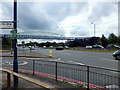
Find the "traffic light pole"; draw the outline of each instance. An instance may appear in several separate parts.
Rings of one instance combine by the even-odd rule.
[[[13,38],[12,42],[13,41],[14,54],[13,67],[13,71],[17,73],[18,73],[18,66],[17,53],[17,45],[16,47],[17,43],[17,38]],[[14,0],[14,30],[17,30],[17,0]],[[17,88],[18,86],[18,77],[17,76],[13,76],[14,80],[14,88]]]

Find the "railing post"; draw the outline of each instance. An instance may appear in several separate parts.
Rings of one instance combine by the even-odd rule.
[[[11,86],[11,82],[10,73],[7,72],[7,87],[10,87]]]
[[[33,75],[35,75],[35,60],[33,60]]]
[[[56,82],[57,80],[57,62],[55,62],[55,68],[56,78]]]
[[[87,66],[87,90],[89,90],[89,66]]]

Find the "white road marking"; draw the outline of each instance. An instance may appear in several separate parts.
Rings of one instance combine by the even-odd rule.
[[[68,61],[76,64],[85,65],[85,64],[77,62],[71,61],[70,60]]]
[[[23,62],[23,63],[17,65],[25,65],[29,63],[24,61]]]
[[[24,58],[27,59],[33,59],[31,60],[35,59],[33,60],[39,60],[44,58]]]
[[[57,59],[49,59],[49,61],[60,61],[62,59],[59,58]]]
[[[50,61],[62,61],[63,62],[60,58],[56,59],[46,58],[24,58],[27,59],[37,60],[48,59]]]
[[[18,63],[18,65],[24,65],[29,64],[25,61],[21,61],[24,63]],[[10,63],[9,63],[9,65],[14,65]]]
[[[18,63],[18,65],[25,65],[29,63],[25,61],[20,62],[22,63]],[[8,62],[3,63],[2,61],[2,64],[6,64],[13,65],[12,63],[7,61]]]
[[[117,60],[108,59],[104,58],[99,58],[102,60],[111,61],[116,62],[120,62]]]

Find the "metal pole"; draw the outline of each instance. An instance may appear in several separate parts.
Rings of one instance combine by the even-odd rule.
[[[35,75],[35,60],[33,60],[33,75]]]
[[[56,82],[57,80],[57,62],[55,62],[56,69],[55,73],[56,71]]]
[[[11,80],[10,73],[7,72],[7,87],[8,89],[11,85]]]
[[[87,90],[89,90],[89,66],[87,66]]]
[[[13,42],[14,54],[13,67],[13,71],[17,73],[18,73],[18,67],[17,54],[17,46],[16,48],[17,43],[17,39],[15,38],[14,37]],[[14,30],[17,30],[17,0],[14,0]],[[18,77],[14,75],[13,77],[14,79],[14,88],[17,88],[18,86]]]
[[[94,38],[95,36],[95,24],[94,23],[90,23],[94,25]]]
[[[94,25],[94,37],[95,35],[95,23]]]

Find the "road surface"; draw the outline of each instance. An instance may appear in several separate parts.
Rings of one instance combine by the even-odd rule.
[[[112,53],[114,52],[98,52],[86,51],[82,51],[66,50],[60,50],[62,51],[51,49],[47,49],[46,49],[39,48],[35,49],[35,51],[43,54],[48,55],[48,52],[51,50],[52,50],[53,56],[55,57],[59,57],[62,61],[67,62],[77,63],[89,65],[101,67],[112,69],[118,70],[118,67],[119,61],[114,59],[112,56]]]
[[[114,59],[112,56],[112,52],[97,52],[81,51],[65,50],[57,51],[59,50],[49,49],[38,48],[34,50],[34,51],[47,55],[50,50],[52,50],[53,54],[54,57],[58,57],[60,59],[56,59],[59,61],[71,63],[75,64],[83,64],[102,67],[111,69],[115,69],[118,70],[118,67],[119,61],[115,60]],[[74,66],[72,65],[60,64],[62,65],[58,64],[63,67],[65,68],[60,68],[58,68],[58,76],[66,77],[69,78],[73,78],[73,79],[85,82],[87,82],[87,72],[76,71],[75,69],[69,69],[72,68],[79,68],[86,69],[86,68]],[[90,74],[91,80],[90,78],[90,83],[97,85],[103,86],[103,87],[107,85],[118,85],[118,81],[117,79],[113,79],[102,75]],[[33,58],[28,58],[20,57],[19,59],[18,57],[19,64],[18,64],[20,69],[33,70],[33,61],[32,63]],[[50,74],[55,75],[55,67],[47,66],[44,64],[51,64],[44,62],[46,63],[40,62],[44,65],[36,65],[35,67],[35,71],[46,73]],[[4,58],[2,62],[3,66],[6,67],[12,67],[13,58]],[[93,69],[95,72],[111,74],[112,75],[118,75],[118,73],[113,73],[115,72],[101,70],[97,69]],[[53,60],[51,59],[46,59],[49,60]],[[64,67],[68,67],[70,68],[66,68]],[[26,51],[29,52],[29,50]],[[19,51],[20,52],[23,50]],[[45,58],[44,60],[46,60]]]

